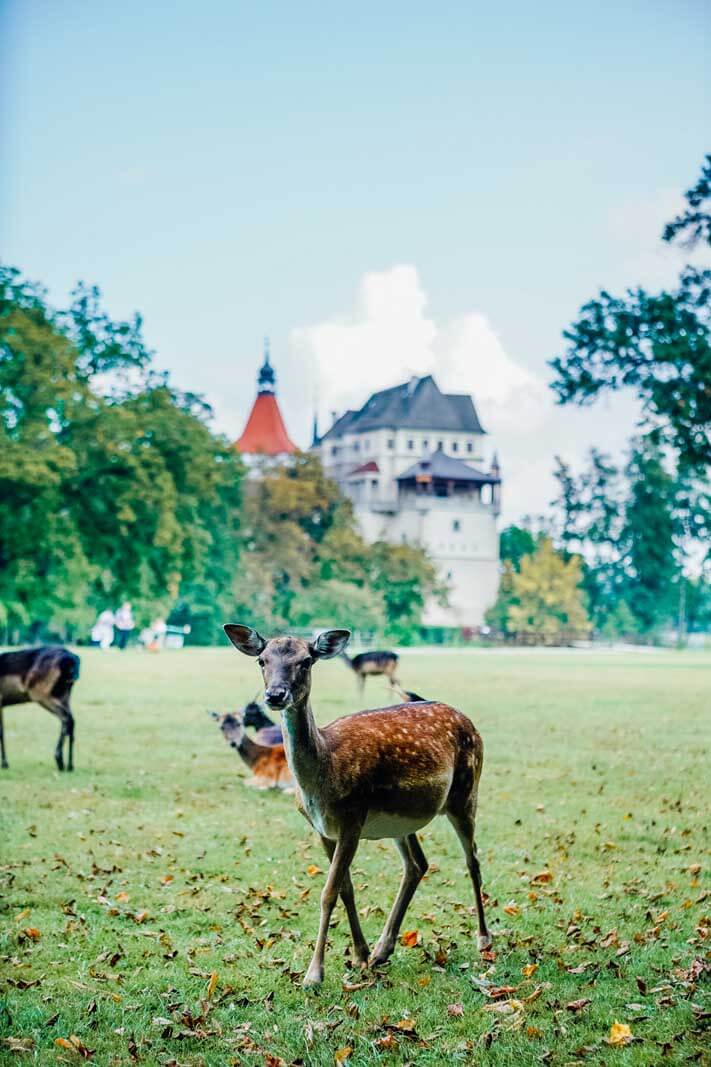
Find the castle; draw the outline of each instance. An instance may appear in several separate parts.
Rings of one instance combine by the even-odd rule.
[[[325,470],[351,500],[364,539],[424,546],[449,590],[449,606],[443,607],[434,601],[426,606],[423,623],[433,627],[477,628],[484,623],[484,612],[495,601],[499,579],[499,552],[496,522],[500,509],[501,477],[496,456],[487,471],[482,470],[484,431],[470,395],[442,393],[431,374],[372,394],[360,409],[345,411],[321,437],[315,425],[311,449],[319,455]],[[258,454],[276,456],[294,451],[276,401],[274,373],[267,354],[259,375],[259,393],[243,435],[235,445],[246,457]],[[267,389],[269,412],[258,406]]]

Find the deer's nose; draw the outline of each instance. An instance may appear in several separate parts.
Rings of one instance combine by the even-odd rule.
[[[265,690],[265,699],[268,705],[272,708],[281,708],[285,707],[289,700],[290,694],[288,687],[282,684],[275,684]]]

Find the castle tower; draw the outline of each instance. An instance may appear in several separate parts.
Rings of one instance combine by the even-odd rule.
[[[264,360],[258,374],[258,392],[242,434],[234,446],[244,457],[248,464],[260,457],[277,457],[293,453],[297,446],[290,440],[276,397],[276,375],[270,361],[269,342],[265,337],[264,348]]]

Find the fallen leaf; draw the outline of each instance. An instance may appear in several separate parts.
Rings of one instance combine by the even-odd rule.
[[[120,891],[117,895],[115,899],[117,903],[126,903],[129,899],[129,893],[125,891]]]
[[[609,1045],[617,1047],[624,1046],[630,1043],[633,1039],[631,1028],[626,1024],[615,1021],[612,1025],[610,1031],[607,1041]]]
[[[447,1011],[448,1015],[455,1017],[460,1017],[464,1015],[464,1010],[462,1002],[458,1002],[447,1005]]]
[[[428,986],[431,982],[431,975],[422,975],[417,981],[418,986],[423,987]]]
[[[2,1043],[14,1053],[19,1054],[28,1053],[34,1050],[35,1044],[33,1037],[7,1037],[2,1039]]]
[[[138,912],[133,916],[134,920],[137,924],[141,924],[148,918],[149,914],[147,910],[143,910]]]
[[[212,998],[218,982],[218,976],[217,972],[212,972],[209,979],[206,990],[206,997],[209,1001]]]
[[[306,872],[310,877],[314,877],[318,874],[323,873],[321,868],[314,864],[312,864],[307,867]]]
[[[545,869],[535,875],[530,879],[531,883],[539,883],[537,884],[547,883],[551,882],[553,878],[552,871]]]
[[[591,1002],[590,998],[581,998],[567,1003],[565,1006],[567,1010],[572,1012],[577,1013],[585,1009]]]
[[[400,939],[400,943],[404,946],[410,948],[416,947],[420,942],[420,934],[418,930],[410,930],[403,933]]]
[[[503,907],[503,911],[507,914],[511,916],[516,916],[520,914],[520,908],[514,901],[510,901],[508,904]]]
[[[525,965],[522,969],[522,974],[526,977],[530,977],[537,971],[539,967],[539,963],[530,963],[532,964]]]
[[[82,1058],[88,1060],[93,1058],[95,1050],[88,1049],[77,1035],[72,1034],[69,1039],[61,1038],[55,1039],[55,1045],[73,1052]]]
[[[338,1049],[334,1054],[334,1062],[338,1065],[346,1063],[353,1051],[352,1046],[346,1046]]]
[[[25,937],[30,940],[34,941],[38,941],[41,936],[39,929],[32,927],[27,927],[22,931]]]
[[[398,1043],[395,1037],[392,1033],[388,1033],[388,1034],[378,1039],[374,1042],[375,1046],[381,1049],[394,1050],[398,1048]]]

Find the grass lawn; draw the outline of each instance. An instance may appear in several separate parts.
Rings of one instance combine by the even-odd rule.
[[[0,1038],[0,1062],[78,1063],[92,1051],[96,1064],[389,1064],[651,1064],[708,1062],[711,899],[709,876],[711,656],[701,653],[620,654],[579,652],[404,653],[401,674],[407,687],[454,704],[472,717],[484,737],[485,751],[477,835],[495,951],[492,961],[478,958],[471,888],[458,842],[446,820],[437,820],[420,837],[431,865],[404,922],[411,948],[401,944],[380,977],[351,970],[346,914],[337,906],[321,992],[305,994],[300,985],[316,933],[325,856],[314,833],[294,809],[292,797],[246,789],[244,766],[204,711],[240,706],[258,690],[256,664],[225,648],[161,654],[84,652],[73,704],[77,721],[76,772],[62,775],[54,769],[55,721],[41,708],[20,705],[4,712],[10,769],[0,774]],[[373,945],[397,890],[400,862],[392,842],[364,842],[354,862],[354,883],[367,937]],[[339,661],[319,664],[314,673],[314,706],[322,723],[359,708],[353,677]],[[383,684],[374,680],[365,693],[371,706],[389,703]],[[621,1045],[607,1044],[615,1022],[629,1026],[620,1032]]]

